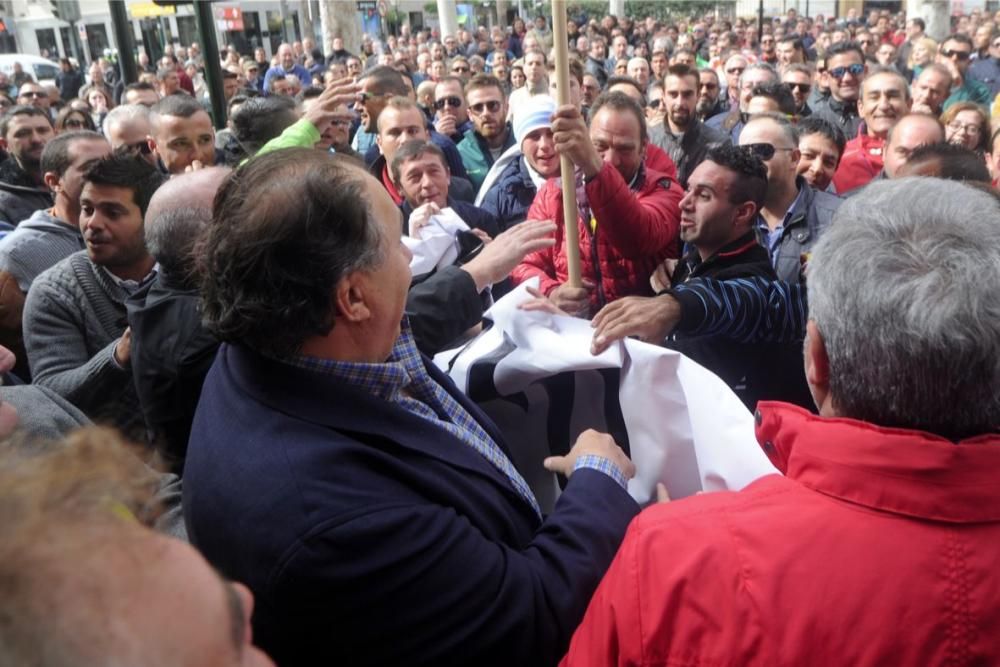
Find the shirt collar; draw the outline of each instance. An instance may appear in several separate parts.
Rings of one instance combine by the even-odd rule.
[[[116,285],[128,294],[132,295],[153,279],[159,270],[159,265],[157,262],[145,277],[138,281],[120,278],[103,266],[99,266],[99,269]]]
[[[755,417],[757,438],[772,463],[789,478],[818,492],[871,508],[903,515],[955,523],[967,523],[1000,520],[1000,480],[995,473],[1000,466],[1000,434],[985,434],[956,443],[924,431],[885,427],[849,418],[822,418],[796,406],[766,401],[760,403]]]

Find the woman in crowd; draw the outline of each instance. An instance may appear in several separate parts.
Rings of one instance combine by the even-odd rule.
[[[55,120],[55,129],[57,133],[69,131],[86,130],[94,131],[96,126],[89,113],[82,111],[71,106],[67,106],[60,111]]]
[[[946,139],[949,143],[961,145],[982,155],[987,151],[990,137],[990,122],[983,108],[974,102],[958,102],[949,107],[942,115],[940,119],[945,128]]]

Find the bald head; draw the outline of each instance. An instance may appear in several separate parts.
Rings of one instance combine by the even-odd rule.
[[[231,172],[228,168],[213,167],[175,176],[166,182],[153,196],[145,217],[145,237],[148,250],[160,265],[162,272],[173,281],[186,287],[193,287],[193,248],[202,230],[211,220],[213,202],[218,189]]]

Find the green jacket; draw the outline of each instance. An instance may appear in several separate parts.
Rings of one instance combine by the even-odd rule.
[[[281,149],[298,147],[311,148],[321,139],[321,135],[317,128],[308,120],[303,118],[287,128],[277,137],[266,143],[255,155],[245,159],[240,163],[241,167],[254,157]]]
[[[457,146],[462,162],[466,169],[470,181],[477,192],[481,187],[494,161],[488,145],[485,140],[473,129],[469,129]],[[510,122],[506,127],[507,136],[502,149],[501,154],[515,144],[514,134]]]
[[[951,94],[944,103],[943,110],[947,110],[952,105],[958,102],[970,101],[978,104],[986,108],[987,113],[993,101],[993,98],[988,87],[977,81],[967,78],[961,87],[953,90]]]

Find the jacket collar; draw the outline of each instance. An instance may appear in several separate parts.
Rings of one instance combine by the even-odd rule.
[[[28,173],[23,170],[13,155],[9,155],[6,159],[0,162],[0,181],[7,185],[34,190],[42,191],[48,194],[48,189],[36,183]]]
[[[1000,521],[1000,480],[995,473],[1000,467],[1000,434],[985,434],[956,443],[927,432],[897,428],[888,428],[849,418],[822,418],[793,405],[764,401],[759,404],[755,417],[757,438],[772,463],[789,478],[819,493],[878,510],[917,518],[954,523]]]
[[[851,118],[858,116],[857,103],[849,104],[842,101],[839,101],[831,95],[828,100],[827,104],[832,111],[844,118]]]
[[[748,262],[746,254],[755,249],[764,250],[757,241],[754,232],[751,230],[739,238],[723,246],[714,254],[702,261],[696,248],[692,246],[683,259],[687,265],[691,275],[700,268],[709,271],[709,267],[718,269]]]

